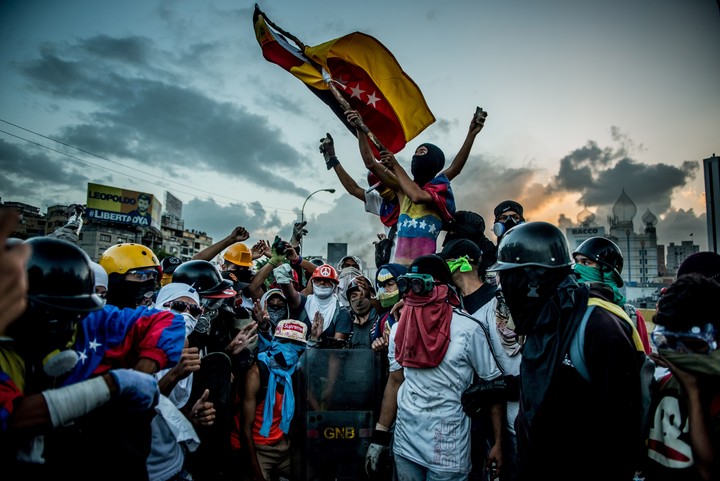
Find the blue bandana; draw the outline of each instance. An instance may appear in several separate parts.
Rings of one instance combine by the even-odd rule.
[[[295,403],[291,377],[299,362],[299,357],[306,351],[306,346],[290,342],[282,341],[275,339],[267,350],[258,353],[258,361],[265,363],[270,372],[263,414],[263,422],[259,434],[265,437],[269,436],[272,421],[276,390],[278,381],[284,385],[282,412],[280,427],[283,432],[287,434],[294,414]],[[285,363],[278,362],[278,358],[284,358]]]

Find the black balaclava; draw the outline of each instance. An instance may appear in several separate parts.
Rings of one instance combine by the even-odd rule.
[[[525,335],[533,331],[538,315],[550,298],[556,291],[557,287],[571,272],[570,267],[556,268],[526,267],[499,271],[501,288],[516,327],[515,332],[520,335]]]
[[[111,273],[109,276],[107,293],[106,298],[108,304],[121,308],[135,308],[140,305],[144,304],[148,292],[152,293],[155,289],[157,282],[153,279],[142,282],[133,282],[125,281],[123,274]]]
[[[413,181],[422,187],[429,182],[443,169],[445,162],[445,157],[443,151],[438,147],[429,143],[423,143],[417,148],[424,146],[428,149],[427,153],[423,155],[413,155],[411,163],[411,172],[413,175]]]

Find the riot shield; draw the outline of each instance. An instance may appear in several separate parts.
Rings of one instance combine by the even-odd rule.
[[[373,429],[377,421],[387,376],[387,353],[377,353],[369,349],[308,349],[301,358],[296,399],[296,413],[293,434],[293,457],[292,466],[294,478],[300,480],[331,481],[367,481],[364,466],[365,456]]]

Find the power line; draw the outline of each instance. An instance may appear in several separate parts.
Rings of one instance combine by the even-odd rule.
[[[27,132],[95,157],[130,170],[133,170],[144,175],[156,178],[164,183],[169,182],[173,184],[207,194],[210,197],[203,197],[204,200],[212,200],[223,206],[231,206],[231,203],[224,203],[215,201],[215,196],[238,202],[237,199],[201,189],[172,180],[158,177],[121,164],[115,161],[73,145],[51,137],[47,136],[0,118],[0,121]],[[71,158],[97,168],[107,170],[114,173],[138,180],[142,182],[160,187],[165,187],[159,184],[153,184],[144,179],[101,165],[90,162],[62,151],[57,150],[45,145],[0,129],[0,132],[40,147]],[[268,207],[260,203],[260,204],[265,211],[273,210],[282,211],[289,213],[294,213],[294,210],[270,206]],[[252,210],[259,211],[262,209],[251,206],[250,202],[245,202],[246,207]],[[197,194],[180,190],[176,191],[192,196],[198,197]]]

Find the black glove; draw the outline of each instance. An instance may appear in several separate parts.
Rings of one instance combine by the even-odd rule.
[[[320,145],[319,150],[324,156],[326,164],[327,170],[331,169],[335,166],[339,164],[339,160],[336,156],[334,146],[334,142],[330,134],[328,132],[325,138],[320,139]]]
[[[308,221],[298,222],[294,223],[292,236],[291,239],[291,245],[296,246],[300,245],[302,237],[306,235],[308,231],[305,227]]]
[[[382,431],[374,429],[372,435],[365,459],[365,470],[370,479],[381,479],[386,476],[391,467],[390,448],[390,442],[393,434],[389,431]]]
[[[476,379],[474,383],[465,390],[461,396],[461,402],[464,412],[470,417],[474,417],[478,415],[483,411],[498,403],[507,401],[509,392],[508,385],[513,383],[506,378],[511,378],[514,376],[503,376],[490,381],[480,379]],[[516,390],[517,393],[517,382],[515,382]]]

